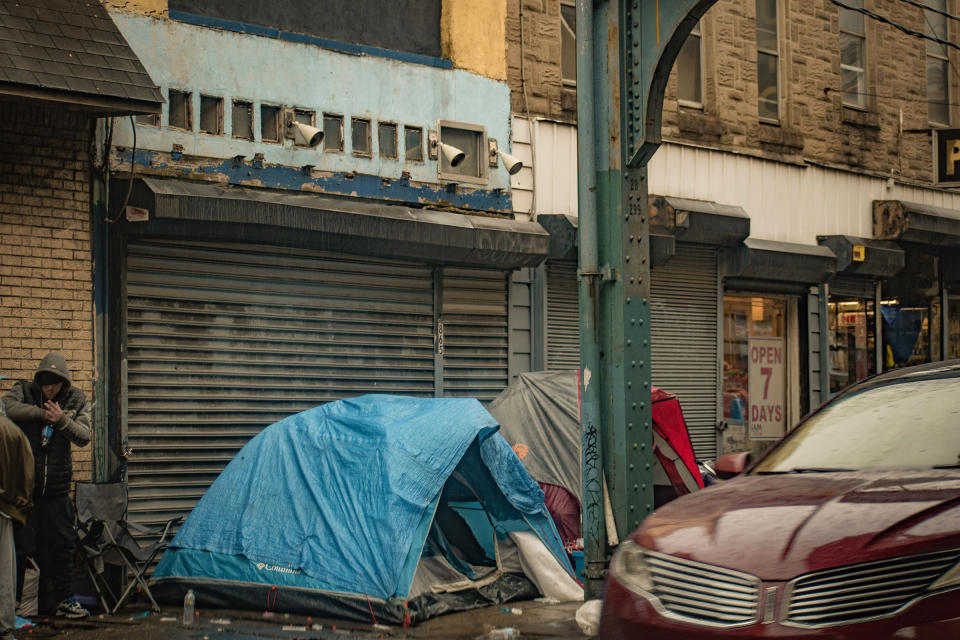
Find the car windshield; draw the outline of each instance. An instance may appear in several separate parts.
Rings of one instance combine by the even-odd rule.
[[[811,417],[758,464],[752,473],[775,473],[883,469],[907,467],[957,466],[960,462],[960,380],[956,377],[930,379],[900,379],[884,385],[872,386],[839,398]]]

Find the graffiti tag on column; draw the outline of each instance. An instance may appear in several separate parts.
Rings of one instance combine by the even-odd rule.
[[[584,469],[592,475],[584,478],[584,500],[587,510],[591,510],[595,513],[599,510],[602,515],[603,504],[602,473],[599,446],[599,435],[596,426],[592,423],[585,425],[585,432],[583,452]],[[586,544],[600,545],[602,541],[602,529],[603,517],[585,519],[589,529],[584,531]]]

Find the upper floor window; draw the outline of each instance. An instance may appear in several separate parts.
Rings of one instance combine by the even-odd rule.
[[[779,51],[778,28],[778,0],[756,0],[758,86],[758,112],[760,119],[779,121]]]
[[[200,100],[200,132],[207,133],[213,135],[221,135],[223,132],[223,101],[220,97],[201,95]]]
[[[949,55],[947,46],[927,39],[926,50],[927,92],[929,121],[934,124],[945,125],[950,125],[950,108]],[[926,34],[944,41],[948,41],[948,23],[945,15],[931,11],[923,10],[925,20]],[[947,7],[947,0],[926,0],[925,5],[946,13]]]
[[[864,14],[849,9],[839,8],[840,43],[841,57],[841,81],[844,105],[865,109],[867,103],[866,99],[865,22]],[[846,0],[846,4],[854,7],[863,8],[863,0]]]
[[[564,84],[575,85],[577,78],[576,26],[576,8],[574,0],[561,0],[560,9],[561,43],[561,76]]]
[[[187,130],[192,130],[192,94],[188,92],[170,89],[168,93],[168,102],[169,108],[168,119],[169,127]]]
[[[681,105],[702,108],[702,88],[703,80],[701,48],[702,49],[701,25],[699,21],[685,41],[678,55],[676,63],[679,85],[678,98]]]

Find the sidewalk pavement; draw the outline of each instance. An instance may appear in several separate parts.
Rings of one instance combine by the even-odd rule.
[[[418,639],[473,640],[493,629],[513,627],[524,640],[581,640],[585,638],[574,620],[575,612],[581,603],[550,604],[545,602],[527,601],[440,616],[409,628],[326,619],[321,619],[289,614],[276,614],[265,616],[263,612],[216,610],[203,610],[198,602],[198,611],[193,625],[186,627],[181,624],[182,611],[166,607],[160,615],[149,611],[149,606],[133,605],[126,607],[113,616],[94,614],[87,619],[35,618],[35,628],[18,630],[15,635],[18,640],[43,640],[65,638],[72,640],[203,640],[233,639],[256,640],[284,639],[291,640],[395,640]],[[504,608],[521,610],[518,614],[503,612]]]

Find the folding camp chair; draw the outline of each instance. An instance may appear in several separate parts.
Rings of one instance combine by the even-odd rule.
[[[125,483],[95,483],[77,482],[76,487],[76,516],[81,551],[85,557],[87,570],[97,592],[98,598],[104,610],[111,614],[116,612],[137,586],[150,601],[154,610],[159,613],[160,609],[149,588],[145,575],[154,560],[168,545],[167,537],[172,527],[181,521],[182,517],[171,519],[161,526],[149,527],[127,522],[127,487]],[[104,564],[116,565],[125,568],[128,574],[120,595],[116,597],[104,573]],[[154,542],[142,546],[131,532],[159,536]],[[114,604],[110,607],[107,595]]]

